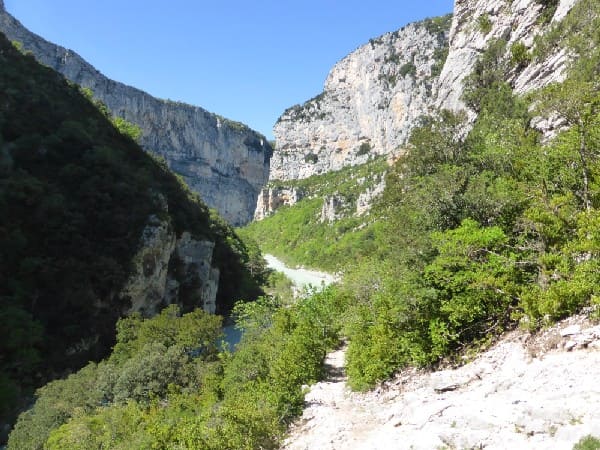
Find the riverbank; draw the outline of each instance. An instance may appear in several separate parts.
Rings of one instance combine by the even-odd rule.
[[[282,261],[273,255],[265,254],[264,257],[267,263],[267,267],[271,269],[282,273],[293,282],[295,294],[300,293],[306,289],[312,288],[318,291],[336,281],[336,277],[328,273],[301,268],[290,268]],[[224,335],[223,342],[226,343],[232,352],[235,346],[241,339],[242,331],[236,328],[234,323],[224,325],[223,329]]]

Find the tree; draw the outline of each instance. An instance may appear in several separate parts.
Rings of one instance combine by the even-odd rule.
[[[581,196],[584,207],[589,211],[592,207],[590,191],[591,179],[591,166],[598,158],[598,147],[590,144],[595,134],[594,130],[600,126],[600,98],[597,83],[593,81],[585,81],[575,74],[562,83],[555,83],[542,90],[539,97],[538,111],[564,119],[565,125],[575,130],[575,139],[572,144],[578,154],[579,164],[583,186]]]

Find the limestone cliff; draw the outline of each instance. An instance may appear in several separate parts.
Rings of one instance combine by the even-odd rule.
[[[273,129],[277,142],[277,150],[271,161],[271,179],[297,179],[365,162],[372,155],[389,154],[405,142],[417,118],[432,111],[434,104],[432,93],[433,84],[444,60],[450,17],[445,17],[409,25],[399,31],[385,34],[361,47],[336,64],[327,77],[323,93],[302,105],[295,106],[285,111]]]
[[[507,58],[512,46],[519,43],[529,50],[533,47],[535,37],[545,30],[549,22],[561,20],[578,0],[559,0],[554,11],[550,3],[537,0],[516,0],[512,2],[500,2],[492,0],[456,0],[449,40],[449,53],[442,71],[436,85],[436,103],[438,107],[457,110],[466,108],[461,100],[464,78],[471,73],[478,58],[494,38],[506,40]],[[562,50],[542,61],[524,64],[511,72],[508,80],[517,92],[524,93],[540,88],[554,81],[564,80],[565,54]]]
[[[148,223],[144,229],[140,241],[140,248],[132,260],[133,271],[121,294],[123,298],[129,301],[130,305],[129,312],[139,312],[145,315],[153,315],[160,310],[165,296],[167,282],[169,262],[175,248],[176,242],[175,234],[169,221],[160,219],[154,215],[149,218]]]
[[[224,119],[201,108],[185,104],[157,99],[142,91],[109,79],[72,51],[51,43],[32,33],[5,11],[3,3],[0,3],[0,29],[9,39],[21,42],[25,51],[30,51],[42,63],[58,71],[68,79],[93,91],[96,98],[105,103],[111,112],[139,126],[142,130],[141,145],[147,150],[163,156],[173,170],[182,176],[194,191],[198,192],[207,205],[218,210],[223,217],[235,226],[251,221],[259,191],[267,181],[272,150],[265,138],[242,124]]]
[[[335,65],[327,77],[323,93],[301,105],[294,106],[285,111],[274,128],[277,148],[271,162],[270,180],[295,180],[365,162],[370,155],[402,153],[412,128],[417,125],[419,116],[431,114],[442,108],[457,111],[467,109],[462,100],[465,77],[471,73],[478,58],[495,38],[506,41],[505,59],[510,60],[514,46],[520,46],[524,52],[531,52],[537,37],[548,29],[548,25],[565,17],[577,0],[559,0],[555,2],[536,0],[495,1],[491,0],[455,0],[453,15],[412,24],[372,40],[352,53]],[[512,67],[507,75],[507,80],[517,93],[525,93],[564,79],[567,54],[561,49],[540,59],[529,58]],[[541,121],[544,132],[553,127]],[[471,119],[475,117],[474,111],[467,111]]]
[[[145,316],[154,316],[165,306],[175,303],[186,309],[199,306],[209,313],[215,314],[217,309],[217,296],[221,271],[215,266],[213,254],[216,242],[206,239],[195,239],[189,231],[185,231],[178,236],[168,215],[168,207],[163,202],[163,219],[154,214],[149,217],[140,237],[138,250],[132,259],[132,271],[125,285],[119,295],[124,301],[125,308],[122,312],[126,314],[137,312]]]
[[[262,189],[259,195],[255,212],[254,217],[255,220],[261,220],[275,212],[279,208],[282,206],[292,206],[305,197],[305,194],[302,190],[295,187],[288,188],[273,186],[269,186]]]

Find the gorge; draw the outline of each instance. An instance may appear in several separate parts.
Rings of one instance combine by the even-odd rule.
[[[1,338],[0,399],[2,421],[7,424],[22,410],[8,441],[8,449],[171,448],[207,449],[346,448],[600,448],[596,365],[600,343],[600,6],[596,0],[455,0],[453,15],[425,19],[370,40],[333,66],[318,97],[284,110],[274,129],[274,149],[260,134],[195,107],[154,99],[140,91],[106,79],[76,55],[27,32],[4,8],[0,0],[0,28],[10,36],[0,46],[0,209],[0,315],[15,330]],[[307,295],[294,296],[282,276],[268,266],[323,285]],[[222,316],[236,321],[243,333],[235,350],[222,347]],[[114,129],[114,115],[141,127],[143,152],[130,136]],[[53,70],[95,92],[91,102],[83,90]],[[38,387],[32,407],[24,408]]]

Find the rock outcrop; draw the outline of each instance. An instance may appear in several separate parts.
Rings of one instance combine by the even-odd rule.
[[[206,204],[216,209],[226,220],[235,225],[245,224],[252,219],[258,194],[269,177],[269,162],[272,150],[265,138],[242,124],[224,119],[201,108],[177,102],[157,99],[142,91],[107,78],[74,52],[51,43],[29,31],[5,10],[4,5],[0,2],[0,30],[10,39],[21,43],[24,51],[29,51],[42,63],[56,70],[72,81],[93,91],[95,97],[105,103],[113,115],[121,117],[142,129],[141,144],[146,150],[163,156],[174,171],[182,176],[193,190],[198,192]]]
[[[356,203],[356,215],[360,216],[365,214],[369,212],[371,208],[373,201],[377,198],[384,192],[385,188],[385,176],[382,176],[380,181],[373,186],[368,188],[358,196]]]
[[[321,212],[320,221],[322,223],[329,223],[333,222],[343,216],[343,211],[347,205],[344,198],[338,195],[331,195],[327,196],[323,199],[323,204]]]
[[[408,25],[399,31],[386,34],[361,47],[336,64],[327,77],[323,93],[302,105],[297,105],[285,111],[273,129],[277,142],[277,150],[271,161],[271,179],[298,179],[366,162],[371,155],[389,154],[404,143],[419,117],[432,111],[434,104],[433,85],[444,61],[450,20],[450,16]]]
[[[148,223],[143,231],[140,244],[140,248],[132,260],[133,270],[131,275],[121,294],[122,297],[130,302],[128,313],[139,312],[144,315],[151,316],[160,310],[165,297],[167,282],[169,263],[176,244],[176,238],[169,221],[160,219],[154,215],[149,218]]]
[[[177,258],[182,267],[181,279],[172,278],[171,286],[176,282],[179,284],[179,291],[185,287],[188,291],[187,295],[194,299],[198,299],[204,311],[214,314],[216,311],[216,299],[219,283],[219,279],[220,273],[219,269],[212,266],[213,252],[215,246],[214,242],[203,240],[199,240],[193,239],[190,233],[184,232],[181,237],[177,242],[175,255],[171,256]],[[178,301],[183,302],[180,291],[179,292]],[[172,277],[177,274],[171,274]]]
[[[216,300],[220,270],[212,266],[214,242],[193,239],[189,232],[184,232],[178,240],[169,220],[162,220],[152,215],[143,231],[139,250],[133,259],[133,271],[120,296],[130,304],[125,313],[129,314],[137,312],[145,316],[154,316],[166,305],[176,303],[184,307],[187,298],[193,299],[194,305],[202,307],[206,312],[214,314],[216,310]]]
[[[255,220],[261,220],[273,213],[282,206],[292,206],[302,199],[305,195],[303,191],[295,187],[286,188],[284,187],[264,187],[259,194],[254,217]]]
[[[512,45],[519,43],[524,45],[527,50],[532,48],[535,37],[543,31],[545,24],[542,16],[551,5],[537,0],[516,0],[512,2],[499,2],[492,0],[471,0],[463,1],[455,0],[453,19],[449,40],[449,53],[436,86],[437,107],[455,110],[466,109],[461,99],[464,78],[471,73],[479,56],[495,38],[507,41],[506,51],[508,56]],[[564,51],[560,51],[544,60],[526,64],[511,73],[508,80],[518,93],[525,93],[542,87],[554,81],[563,81],[566,58]],[[554,13],[548,18],[549,22],[560,20],[564,17],[576,2],[576,0],[560,0]]]

